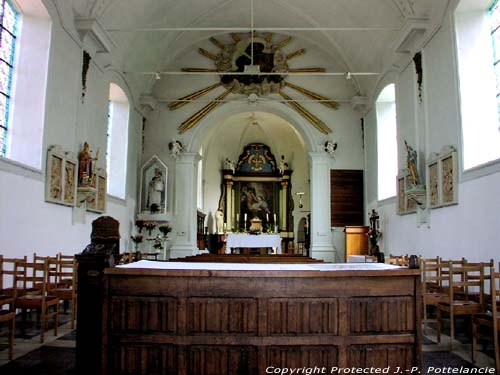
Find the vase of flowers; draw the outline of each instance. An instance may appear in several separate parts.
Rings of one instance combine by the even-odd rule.
[[[145,221],[144,224],[144,228],[148,230],[149,235],[151,236],[152,232],[152,230],[156,228],[157,226],[157,225],[156,221]]]
[[[142,229],[144,228],[145,220],[141,219],[136,219],[135,224],[135,225],[137,228],[139,233],[142,233]]]
[[[162,234],[164,238],[167,238],[169,232],[170,233],[172,231],[172,227],[168,224],[170,223],[166,223],[158,226],[158,229]]]
[[[139,244],[143,241],[143,235],[141,234],[135,234],[137,235],[133,235],[130,237],[133,243],[134,243],[135,250],[137,253]]]

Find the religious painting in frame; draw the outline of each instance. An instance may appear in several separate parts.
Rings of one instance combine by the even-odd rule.
[[[70,206],[75,206],[77,170],[77,161],[72,152],[64,152],[61,147],[57,145],[54,145],[48,148],[46,163],[45,196],[45,201]]]
[[[444,206],[458,203],[458,190],[457,153],[454,149],[449,147],[442,151],[440,157],[440,170],[441,182],[440,186],[441,200],[441,204]]]
[[[142,166],[141,171],[140,213],[157,214],[165,214],[167,211],[167,193],[168,167],[155,154]]]
[[[235,196],[235,201],[237,202],[236,217],[239,228],[249,228],[252,219],[257,218],[261,220],[263,228],[274,227],[277,223],[279,219],[279,183],[274,181],[240,181],[236,183]]]

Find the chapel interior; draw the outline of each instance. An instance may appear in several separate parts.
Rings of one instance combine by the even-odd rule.
[[[499,340],[500,264],[500,5],[497,0],[182,0],[0,0],[0,359],[0,373],[31,371],[30,353],[45,347],[70,351],[54,352],[55,364],[71,357],[73,373],[261,374],[288,368],[351,366],[429,370],[443,359],[454,367],[500,370]]]

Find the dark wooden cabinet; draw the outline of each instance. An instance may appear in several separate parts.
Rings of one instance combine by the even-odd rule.
[[[338,227],[364,225],[363,188],[363,170],[331,170],[331,227]]]

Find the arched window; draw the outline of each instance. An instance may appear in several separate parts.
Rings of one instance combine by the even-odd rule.
[[[461,116],[462,126],[463,168],[467,170],[500,158],[500,133],[499,129],[500,89],[499,79],[500,69],[500,5],[495,0],[489,9],[484,2],[474,2],[462,0],[455,11],[455,27],[456,33]]]
[[[124,200],[126,195],[126,180],[127,162],[128,140],[129,108],[129,102],[125,93],[118,85],[111,83],[110,88],[108,108],[107,147],[106,160],[108,179],[108,184],[107,193]]]
[[[50,42],[51,21],[48,13],[41,0],[17,0],[15,4],[10,0],[0,0],[0,99],[0,156],[41,170],[42,160],[42,146],[45,110],[45,94],[47,77]]]
[[[11,101],[11,93],[12,79],[14,67],[14,59],[17,36],[18,12],[11,2],[6,0],[1,0],[0,31],[1,40],[0,41],[0,155],[5,157],[7,149],[7,137],[9,129],[9,112]]]
[[[396,195],[396,180],[398,168],[397,161],[398,157],[397,148],[396,113],[395,90],[394,84],[388,84],[381,92],[376,102],[377,124],[377,131],[378,185],[378,200],[382,200]]]

